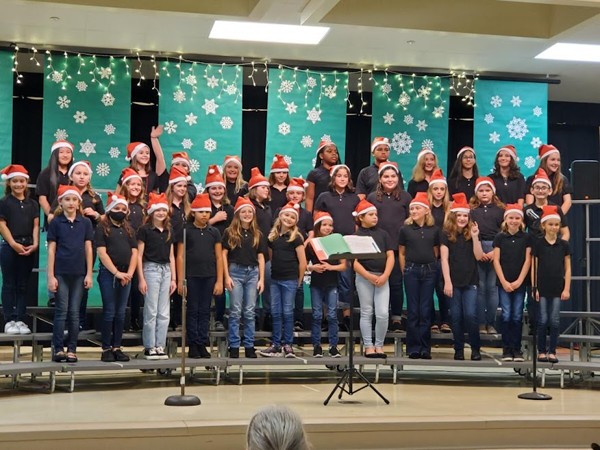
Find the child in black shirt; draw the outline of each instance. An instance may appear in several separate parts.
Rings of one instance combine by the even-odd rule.
[[[285,160],[284,156],[275,153],[268,180],[270,185],[270,191],[271,197],[270,206],[272,211],[276,211],[285,205],[288,201],[286,197],[287,188],[290,183],[289,166]]]

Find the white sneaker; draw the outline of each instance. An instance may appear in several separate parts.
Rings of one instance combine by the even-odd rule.
[[[10,321],[10,326],[6,327],[5,326],[5,330],[6,334],[13,335],[21,334],[19,328],[16,323],[17,322],[12,321],[11,323]]]
[[[155,347],[156,354],[158,355],[158,359],[164,360],[169,359],[169,357],[164,351],[163,347]]]
[[[11,328],[15,326],[15,322],[14,321],[10,321],[5,324],[4,333],[8,333],[9,328]]]
[[[28,325],[21,321],[17,321],[15,325],[19,330],[19,333],[22,335],[31,334],[31,330],[29,329]]]
[[[155,360],[159,359],[155,349],[153,348],[149,349],[145,349],[144,352],[144,356],[146,360]]]

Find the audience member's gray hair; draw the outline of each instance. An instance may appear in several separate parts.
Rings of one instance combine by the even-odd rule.
[[[273,405],[264,408],[260,410],[254,415],[249,424],[247,432],[246,441],[247,450],[308,450],[310,449],[300,416],[290,409],[284,406]]]

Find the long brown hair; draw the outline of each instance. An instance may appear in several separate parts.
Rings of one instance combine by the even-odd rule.
[[[493,204],[497,206],[502,209],[506,209],[506,205],[498,198],[498,196],[494,193],[492,197],[491,204]],[[475,192],[475,195],[470,199],[469,204],[470,208],[473,209],[478,207],[482,204],[481,203]]]
[[[551,196],[563,191],[563,177],[561,171],[561,165],[555,173],[551,175],[549,170],[547,164],[548,157],[545,157],[540,161],[539,168],[542,168],[546,173],[550,179],[552,183],[553,188]]]
[[[457,220],[457,216],[455,212],[449,212],[446,216],[445,221],[443,225],[443,230],[448,236],[448,240],[451,242],[456,242],[459,231]],[[463,227],[462,234],[467,242],[469,240],[472,238],[471,233],[471,228],[473,224],[471,220],[470,213],[468,222],[464,228]]]
[[[237,247],[241,247],[242,224],[238,210],[234,215],[230,226],[227,228],[228,236],[227,242],[232,251]],[[258,249],[262,234],[257,224],[256,213],[254,212],[252,220],[250,223],[248,230],[253,236],[252,248]]]
[[[381,182],[381,178],[385,173],[385,172],[389,170],[393,170],[397,174],[398,182],[397,186],[392,190],[393,197],[395,200],[399,200],[403,189],[402,183],[400,181],[400,177],[397,171],[392,167],[388,167],[382,171],[379,175],[379,181],[376,188],[376,197],[378,202],[381,202],[385,193],[383,186]]]
[[[141,183],[141,189],[139,194],[134,202],[130,201],[131,196],[129,192],[129,181],[121,185],[117,185],[116,194],[122,195],[126,198],[128,203],[136,203],[142,206],[145,215],[145,208],[146,204],[145,197],[145,187],[143,181]]]
[[[509,167],[508,179],[518,179],[521,174],[520,168],[513,158],[511,156]],[[498,158],[500,153],[499,151],[494,162],[493,175],[497,177],[501,177],[501,170],[498,162]]]
[[[185,216],[186,218],[190,216],[191,211],[191,207],[187,190],[182,197],[181,201],[183,205]],[[173,211],[172,206],[174,198],[173,188],[172,190],[173,184],[170,183],[167,188],[166,195],[169,207],[169,214],[172,215]],[[186,189],[187,187],[187,181],[186,183]]]
[[[112,223],[108,213],[104,215],[99,224],[103,229],[105,236],[109,236]],[[134,237],[133,231],[129,224],[129,220],[125,220],[120,225],[121,229],[125,230],[129,237]]]
[[[350,171],[344,167],[340,167],[336,172],[340,170],[346,170],[348,173],[348,183],[345,189],[348,192],[355,192],[355,188],[352,180]],[[330,176],[330,181],[328,185],[328,189],[332,192],[336,192],[335,185],[335,176],[331,177]]]
[[[259,199],[258,195],[257,194],[257,190],[258,186],[257,186],[250,189],[247,195],[248,198],[257,202],[258,203],[262,203],[269,202],[271,201],[270,186],[269,187],[269,194],[267,198],[263,200],[264,199]]]
[[[170,216],[168,213],[163,223],[163,227],[167,230],[167,240],[171,240],[171,223]],[[149,224],[153,228],[155,228],[153,221],[154,214],[155,210],[153,213],[146,215],[145,219],[144,220],[144,225]]]
[[[268,181],[271,187],[276,184],[275,174],[278,172],[271,172],[269,175]],[[284,180],[284,184],[287,186],[289,186],[291,180],[289,174],[289,172],[287,172],[286,175],[286,179]]]

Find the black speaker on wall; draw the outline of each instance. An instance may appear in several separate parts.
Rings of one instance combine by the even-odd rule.
[[[571,181],[573,189],[573,199],[577,200],[600,199],[600,163],[595,160],[576,160],[572,162],[570,169]]]

